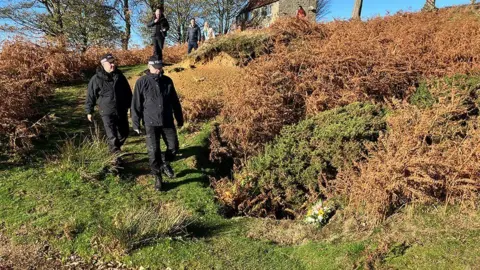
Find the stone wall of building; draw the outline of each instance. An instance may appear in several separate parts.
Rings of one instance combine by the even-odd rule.
[[[279,1],[271,4],[271,14],[270,16],[262,17],[261,20],[260,25],[263,27],[269,27],[274,21],[278,19],[280,14],[279,11],[280,10]],[[263,7],[261,8],[260,7],[258,12],[261,13],[260,9],[265,8]]]
[[[310,7],[316,8],[317,0],[280,0],[271,4],[271,16],[262,16],[262,11],[266,8],[265,6],[254,10],[250,12],[255,19],[253,19],[255,25],[263,27],[269,27],[273,22],[282,17],[288,16],[292,17],[296,16],[297,11],[300,4],[304,8],[307,14],[307,18],[310,20],[315,21],[315,12],[310,11]],[[248,19],[248,13],[238,16],[237,19],[237,23],[240,24],[242,29],[245,29],[245,23]]]
[[[316,10],[317,1],[315,0],[281,0],[277,3],[279,3],[279,9],[280,7],[279,14],[281,16],[296,16],[296,15],[299,5],[301,5],[306,12],[307,14],[307,19],[315,21],[315,13],[309,10],[311,6],[312,7]]]

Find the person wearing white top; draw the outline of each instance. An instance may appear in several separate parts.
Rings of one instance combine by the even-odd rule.
[[[205,22],[202,31],[202,36],[204,41],[208,41],[210,39],[214,39],[215,37],[215,33],[213,29],[214,28],[209,27],[209,26],[208,22]]]

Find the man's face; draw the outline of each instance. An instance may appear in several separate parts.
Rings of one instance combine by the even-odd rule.
[[[191,25],[194,26],[195,24],[195,19],[192,19],[191,21]]]
[[[156,18],[160,18],[161,14],[161,10],[159,9],[158,8],[155,12],[155,14]]]
[[[109,60],[111,61],[106,61],[102,63],[102,65],[104,69],[107,73],[110,73],[114,71],[116,66],[115,61],[113,60]]]
[[[162,67],[161,67],[158,69],[154,67],[152,66],[154,65],[148,65],[148,66],[150,73],[155,74],[160,74],[162,70]]]

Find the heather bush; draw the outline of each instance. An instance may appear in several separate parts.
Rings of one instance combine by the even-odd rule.
[[[341,171],[337,180],[336,191],[349,199],[349,210],[360,217],[373,223],[382,221],[407,203],[427,203],[458,204],[468,209],[477,208],[480,192],[480,157],[478,149],[480,144],[480,130],[478,124],[478,101],[479,95],[478,78],[472,79],[465,76],[456,76],[450,78],[428,82],[428,89],[435,101],[428,107],[419,107],[405,103],[396,105],[396,110],[388,119],[388,132],[381,135],[377,144],[368,146],[369,157],[355,168],[346,168]]]
[[[384,110],[378,106],[370,104],[354,103],[350,105],[321,113],[298,124],[285,127],[274,141],[268,144],[262,152],[248,161],[242,171],[235,175],[233,183],[226,179],[216,183],[218,196],[228,205],[241,214],[257,216],[294,217],[303,212],[309,204],[332,192],[330,188],[338,170],[351,167],[353,163],[360,160],[365,153],[364,142],[376,140],[380,130],[385,129]]]

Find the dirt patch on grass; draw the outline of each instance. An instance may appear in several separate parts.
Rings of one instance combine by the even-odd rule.
[[[306,243],[310,241],[317,241],[321,239],[320,230],[316,227],[312,225],[302,224],[301,222],[290,220],[257,219],[248,227],[247,237],[258,240],[270,241],[280,245],[297,245]]]

